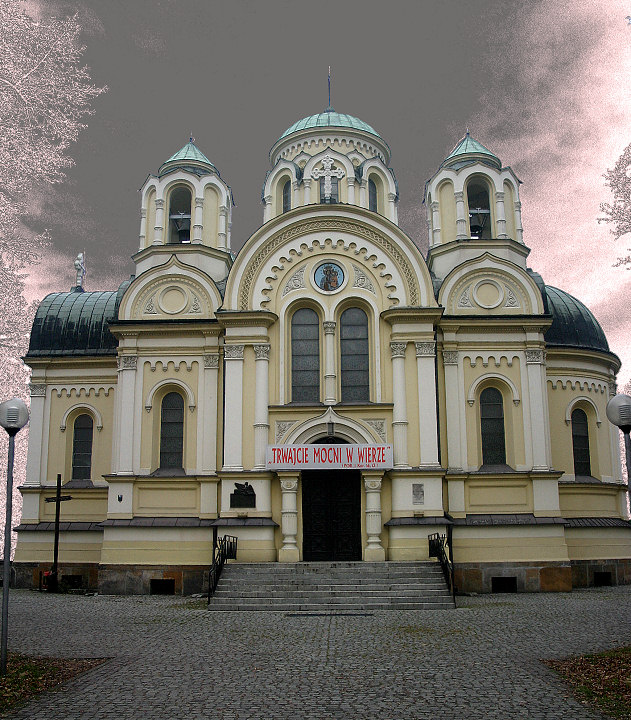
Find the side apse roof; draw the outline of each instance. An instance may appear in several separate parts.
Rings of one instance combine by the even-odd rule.
[[[447,166],[451,166],[465,159],[463,156],[475,156],[483,162],[486,162],[501,170],[501,162],[499,158],[487,148],[479,142],[470,136],[468,129],[466,135],[462,138],[443,162],[441,167]]]
[[[164,175],[166,171],[171,170],[177,167],[186,167],[192,163],[196,166],[200,164],[209,166],[212,172],[217,172],[216,168],[210,161],[199,149],[194,143],[192,137],[189,142],[162,164],[158,172],[158,176]]]
[[[318,114],[306,117],[296,122],[292,125],[280,136],[279,140],[296,132],[307,129],[323,127],[351,128],[369,133],[383,140],[377,131],[365,122],[351,115],[335,112],[332,108],[328,108],[327,110]]]
[[[117,355],[117,339],[109,332],[108,325],[117,319],[121,299],[131,281],[124,281],[117,291],[52,293],[46,296],[39,306],[33,324],[26,359],[41,356],[58,356]]]
[[[605,335],[599,323],[589,309],[581,302],[568,293],[546,284],[545,288],[548,309],[554,321],[544,336],[546,344],[550,346],[571,347],[609,352],[609,346]]]

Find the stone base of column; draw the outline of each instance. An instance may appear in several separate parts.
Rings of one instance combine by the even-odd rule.
[[[367,547],[364,552],[364,562],[384,562],[386,559],[385,549],[382,547]]]
[[[297,547],[283,547],[278,552],[278,562],[283,563],[294,563],[299,562],[299,551]]]

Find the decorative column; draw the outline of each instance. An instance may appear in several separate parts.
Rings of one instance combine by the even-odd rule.
[[[243,422],[242,418],[243,410],[243,373],[244,345],[224,345],[225,371],[225,411],[224,434],[224,470],[242,470],[242,450]]]
[[[355,186],[356,182],[354,177],[347,177],[347,182],[348,204],[356,204],[355,197]]]
[[[407,448],[407,417],[405,371],[405,360],[406,342],[390,342],[392,362],[393,384],[393,451],[395,467],[408,467]]]
[[[299,192],[300,184],[298,180],[294,180],[292,183],[292,191],[293,189],[292,198],[292,208],[300,207],[300,199]]]
[[[516,201],[514,204],[515,220],[515,224],[516,236],[515,240],[523,244],[523,231],[521,213],[521,208],[522,206],[520,201]]]
[[[324,403],[328,405],[332,405],[336,403],[336,391],[337,387],[335,367],[335,337],[336,321],[325,321],[323,324],[324,331],[325,353],[325,396]]]
[[[201,244],[202,240],[203,218],[203,209],[204,201],[203,197],[195,197],[194,202],[195,205],[194,210],[194,219],[192,243],[197,244]]]
[[[162,245],[163,243],[164,208],[164,199],[156,199],[155,202],[156,211],[153,241],[153,245]]]
[[[304,190],[304,204],[308,206],[311,202],[311,190],[312,180],[308,178],[303,178]]]
[[[281,522],[282,546],[278,554],[278,562],[299,562],[299,550],[297,544],[297,504],[298,474],[289,472],[278,472],[281,488]]]
[[[203,356],[203,372],[202,377],[203,387],[200,387],[198,421],[198,454],[201,449],[201,461],[198,460],[198,465],[204,473],[215,472],[217,452],[216,444],[217,430],[217,400],[219,357],[217,354],[208,354]]]
[[[134,406],[137,362],[138,358],[134,355],[123,355],[118,358],[118,375],[117,394],[120,399],[118,425],[119,434],[118,443],[118,475],[133,475],[134,423],[135,411]]]
[[[396,200],[397,196],[393,193],[388,193],[387,197],[388,203],[388,211],[387,216],[393,223],[397,223],[397,213]]]
[[[385,561],[385,550],[381,542],[382,523],[381,500],[382,472],[374,473],[363,471],[362,475],[364,482],[366,497],[366,521],[367,543],[363,558],[367,562],[381,562]]]
[[[417,364],[420,437],[420,465],[424,466],[429,465],[438,466],[438,446],[435,370],[436,341],[415,342]]]
[[[448,466],[450,470],[462,470],[464,459],[461,455],[461,435],[465,430],[460,425],[461,410],[460,405],[459,374],[458,369],[458,351],[452,350],[442,350],[445,378],[446,408],[447,432]]]
[[[506,232],[506,223],[504,199],[506,193],[502,192],[495,192],[497,224],[497,237],[503,239],[509,238]]]
[[[272,195],[266,195],[264,198],[264,223],[272,219]]]
[[[359,205],[364,208],[368,208],[367,195],[367,180],[363,179],[360,183],[360,189],[359,196],[360,200]]]
[[[42,466],[42,452],[44,437],[44,419],[46,399],[46,384],[29,383],[30,393],[30,413],[28,449],[25,486],[31,485],[38,486],[45,477],[45,470]]]
[[[430,240],[433,246],[441,244],[441,232],[440,221],[439,202],[433,201],[430,206],[432,214],[432,236]]]
[[[533,470],[548,470],[550,466],[550,459],[548,458],[546,437],[549,432],[548,410],[545,395],[546,391],[545,382],[545,358],[543,349],[526,349],[525,353],[528,382],[528,392],[530,408],[530,421],[532,441]]]
[[[254,452],[254,469],[266,469],[266,450],[269,432],[269,364],[270,344],[255,344],[254,348],[255,356],[255,397],[254,420],[254,441],[255,445]]]
[[[147,210],[144,206],[141,210],[141,219],[139,239],[139,248],[142,249],[144,248],[146,240],[146,224]]]
[[[219,209],[219,218],[218,241],[218,245],[219,249],[225,250],[227,247],[227,218],[228,210],[226,206],[222,205]]]
[[[468,239],[466,215],[465,209],[464,196],[464,191],[454,192],[454,196],[456,200],[456,209],[457,231],[456,239],[459,240]]]

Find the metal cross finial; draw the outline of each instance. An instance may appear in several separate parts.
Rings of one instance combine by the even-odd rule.
[[[327,109],[331,110],[331,68],[329,65],[328,70],[328,107]]]
[[[192,132],[191,130],[189,140],[190,143],[194,143],[195,141],[195,139]]]
[[[327,154],[322,160],[323,169],[315,168],[312,172],[312,178],[317,179],[323,176],[325,180],[324,189],[325,198],[330,200],[332,193],[332,185],[331,178],[336,177],[339,179],[344,176],[344,172],[342,169],[338,168],[333,169],[334,159]]]

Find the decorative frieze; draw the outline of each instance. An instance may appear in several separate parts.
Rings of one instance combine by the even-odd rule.
[[[291,291],[300,289],[305,287],[304,274],[305,276],[305,267],[297,269],[289,279],[286,284],[282,294],[283,297]]]
[[[421,342],[415,342],[416,357],[435,357],[436,353],[436,345],[435,341],[423,341]]]
[[[469,308],[473,307],[469,294],[470,287],[466,287],[458,300],[457,307],[464,307]]]
[[[147,314],[157,314],[157,310],[155,307],[155,295],[152,295],[147,302],[144,309],[144,313]]]
[[[191,306],[189,310],[189,314],[198,314],[202,313],[202,309],[199,298],[194,294],[192,294],[192,298],[193,298]]]
[[[506,300],[503,307],[515,308],[519,307],[519,301],[513,290],[508,286],[505,285]]]
[[[254,347],[255,356],[256,360],[269,360],[270,352],[270,344],[256,344],[252,347]]]
[[[275,440],[276,444],[280,444],[280,442],[287,432],[295,423],[295,421],[277,421],[276,424]]]
[[[387,442],[386,427],[385,420],[381,419],[364,419],[364,422],[372,428],[383,442]]]
[[[244,345],[240,344],[241,345],[224,345],[224,356],[226,360],[243,360],[244,354]]]

